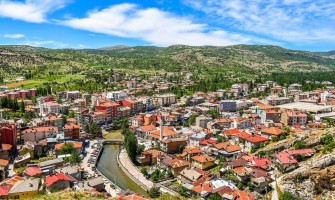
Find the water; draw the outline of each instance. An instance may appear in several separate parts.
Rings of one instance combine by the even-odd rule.
[[[117,160],[117,156],[119,151],[119,147],[114,145],[105,145],[97,166],[97,169],[106,177],[113,182],[118,186],[124,190],[128,189],[132,191],[141,195],[147,196],[146,191],[145,191],[127,176],[118,165]],[[123,137],[120,131],[112,131],[105,135],[104,136],[105,138],[112,139],[123,139]]]

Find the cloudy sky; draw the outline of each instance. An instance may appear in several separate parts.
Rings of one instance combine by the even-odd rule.
[[[315,51],[335,50],[335,0],[329,0],[140,0],[131,0],[127,1],[113,0],[0,0],[0,44],[22,44],[55,48],[96,48],[115,45],[144,45],[167,46],[175,44],[181,44],[197,46],[204,45],[224,46],[238,44],[261,44],[278,45],[288,48]]]

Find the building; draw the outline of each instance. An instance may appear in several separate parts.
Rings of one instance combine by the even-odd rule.
[[[279,105],[286,104],[291,102],[290,98],[286,97],[270,96],[265,99],[265,104],[268,105],[276,106]]]
[[[70,188],[70,178],[65,175],[61,173],[58,173],[58,174],[50,176],[47,176],[45,180],[45,184],[48,190],[51,191],[57,191],[64,190]]]
[[[122,91],[114,91],[112,92],[108,92],[106,98],[110,101],[118,101],[123,99],[127,97],[127,93]]]
[[[132,116],[135,115],[140,114],[138,113],[142,112],[143,108],[143,102],[141,101],[133,100],[129,99],[125,99],[121,101],[122,106],[127,107],[131,109],[130,112],[130,113]]]
[[[69,142],[67,143],[72,143],[74,148],[77,152],[79,154],[81,154],[83,150],[83,143],[81,142]],[[59,143],[61,144],[56,144],[55,147],[56,154],[59,155],[59,152],[64,144],[65,143]]]
[[[72,124],[65,124],[63,129],[64,133],[64,138],[67,139],[75,140],[80,138],[80,124],[74,123],[70,123]]]
[[[281,118],[281,122],[286,126],[293,126],[298,125],[305,126],[307,122],[307,114],[305,113],[293,111],[285,111],[284,113],[283,111]]]
[[[1,124],[0,125],[0,140],[1,144],[9,144],[13,146],[16,150],[17,135],[17,131],[16,126],[8,123],[3,123]]]
[[[40,127],[30,128],[23,131],[22,132],[22,136],[23,142],[28,142],[26,141],[33,142],[38,142],[41,140],[43,140],[49,137],[55,137],[58,133],[58,128],[54,126],[49,126],[45,127]]]
[[[206,169],[207,169],[215,165],[214,160],[215,162],[215,159],[208,156],[209,155],[203,154],[205,155],[201,155],[193,156],[192,159],[193,163],[192,163],[194,167],[196,167],[203,170]]]
[[[172,160],[168,163],[169,168],[171,168],[172,174],[175,176],[173,177],[177,177],[182,170],[190,166],[191,164],[191,163],[185,160],[180,159],[176,158]]]
[[[73,100],[81,98],[80,97],[80,92],[78,91],[67,91],[66,94],[66,99],[70,99]]]
[[[13,185],[8,194],[9,199],[29,199],[34,197],[39,194],[38,193],[38,192],[41,186],[41,180],[40,178],[36,178],[34,179],[24,179],[26,180],[19,181]]]
[[[104,116],[107,121],[110,122],[114,119],[115,119],[119,117],[120,105],[121,104],[116,103],[106,102],[102,103],[101,104],[99,100],[97,102],[96,108],[95,106],[97,112],[101,112],[104,113]]]
[[[60,104],[59,104],[55,102],[47,102],[40,104],[40,112],[42,116],[44,116],[52,113],[53,114],[59,114],[60,112]]]
[[[237,110],[237,100],[223,100],[221,101],[220,102],[220,110],[226,112],[236,112]]]
[[[175,104],[176,102],[176,95],[174,94],[157,94],[153,96],[153,104],[156,106],[168,106],[172,104]]]
[[[196,117],[196,121],[195,125],[199,127],[206,128],[207,128],[207,126],[208,122],[212,121],[212,118],[204,116],[205,115],[201,115],[201,116]]]

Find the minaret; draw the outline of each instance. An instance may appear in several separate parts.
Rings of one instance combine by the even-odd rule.
[[[160,140],[163,140],[163,119],[161,114],[160,121],[161,119],[160,124]]]

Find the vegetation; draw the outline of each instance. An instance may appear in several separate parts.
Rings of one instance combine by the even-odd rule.
[[[283,192],[283,193],[279,195],[279,200],[303,200],[303,199],[299,197],[295,197],[294,195],[289,192]]]
[[[136,158],[138,146],[138,142],[133,132],[132,133],[129,129],[125,131],[125,140],[124,138],[125,144],[125,148],[127,152],[128,156],[133,163],[136,163]]]
[[[332,134],[328,134],[324,136],[320,139],[321,143],[322,145],[323,143],[323,147],[322,152],[327,153],[325,152],[330,152],[335,146],[334,136],[333,138]]]
[[[102,130],[100,126],[96,124],[93,120],[90,120],[89,123],[86,124],[84,128],[85,132],[86,132],[90,135],[101,136],[102,132]]]
[[[65,161],[69,162],[73,164],[77,164],[81,163],[81,159],[78,153],[75,148],[74,149],[73,143],[67,142],[65,142],[62,146],[59,152],[60,155],[64,155],[71,154],[71,156],[65,158]]]
[[[161,195],[160,190],[160,188],[156,187],[152,187],[148,192],[149,197],[152,198],[157,198]]]

